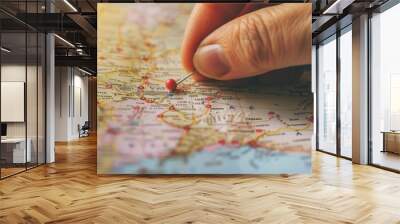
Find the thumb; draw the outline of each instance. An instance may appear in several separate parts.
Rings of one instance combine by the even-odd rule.
[[[311,4],[307,3],[301,4],[292,4],[281,4],[268,7],[243,15],[223,25],[213,32],[203,40],[193,57],[193,63],[196,71],[202,75],[209,78],[223,80],[243,78],[265,73],[277,69],[298,65],[307,64],[311,64]]]

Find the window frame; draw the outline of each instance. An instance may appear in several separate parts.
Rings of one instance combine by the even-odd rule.
[[[341,150],[341,128],[340,109],[340,105],[341,101],[340,92],[341,71],[340,62],[341,59],[340,54],[340,37],[348,32],[352,32],[352,23],[350,23],[338,30],[334,33],[326,38],[320,41],[316,45],[316,51],[315,55],[316,59],[316,103],[317,103],[316,110],[316,132],[315,130],[316,136],[316,151],[322,152],[331,155],[346,159],[351,161],[353,158],[342,155]],[[320,148],[319,137],[319,129],[320,129],[319,125],[320,113],[318,105],[319,101],[319,89],[320,81],[319,66],[320,68],[319,61],[319,52],[318,50],[321,43],[330,41],[336,41],[336,101],[336,149],[335,153],[330,152]]]
[[[400,173],[400,169],[396,169],[379,164],[373,162],[373,132],[372,121],[373,117],[372,108],[373,103],[372,100],[373,89],[372,86],[372,75],[373,77],[372,70],[373,70],[372,65],[373,64],[372,60],[373,54],[372,43],[373,39],[372,30],[372,20],[375,14],[381,14],[395,6],[397,6],[400,2],[399,0],[388,0],[383,4],[373,9],[368,11],[368,33],[367,37],[368,41],[368,67],[367,71],[368,83],[368,106],[367,104],[368,109],[367,113],[368,119],[368,146],[367,159],[368,165],[379,168],[385,170],[397,173]]]

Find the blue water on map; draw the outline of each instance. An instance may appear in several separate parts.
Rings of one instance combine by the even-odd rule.
[[[158,158],[143,159],[138,163],[114,167],[111,173],[134,174],[146,173],[153,174],[241,174],[278,174],[311,173],[311,155],[299,153],[289,153],[275,152],[271,150],[252,148],[248,146],[244,146],[239,148],[230,148],[222,146],[212,151],[199,151],[187,157],[175,157],[169,158],[161,162]]]

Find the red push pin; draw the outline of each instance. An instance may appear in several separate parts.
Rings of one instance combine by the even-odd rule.
[[[177,86],[177,84],[175,80],[173,79],[168,79],[165,84],[166,89],[170,92],[176,91],[175,90]]]
[[[170,92],[174,92],[179,84],[184,81],[191,76],[192,76],[193,72],[190,73],[181,79],[177,81],[176,81],[173,79],[168,79],[165,84],[166,89]]]

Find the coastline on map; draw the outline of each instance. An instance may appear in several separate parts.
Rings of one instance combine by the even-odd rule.
[[[102,174],[281,174],[310,173],[311,159],[308,154],[302,153],[287,153],[277,152],[270,150],[263,149],[261,150],[247,146],[245,146],[235,149],[221,147],[211,151],[201,151],[194,153],[186,157],[172,157],[162,161],[156,158],[142,158],[138,163],[115,164],[107,170],[103,170]]]

